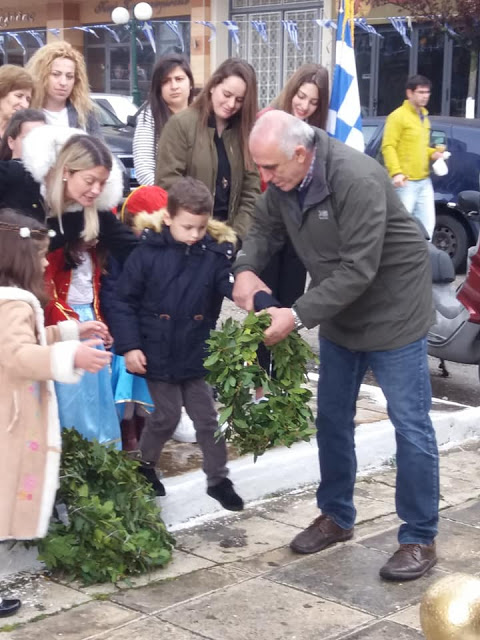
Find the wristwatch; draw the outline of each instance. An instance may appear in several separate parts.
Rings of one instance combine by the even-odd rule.
[[[304,326],[304,325],[299,317],[297,312],[294,306],[293,307],[292,305],[291,310],[294,320],[294,326],[295,330],[299,330],[305,327]]]

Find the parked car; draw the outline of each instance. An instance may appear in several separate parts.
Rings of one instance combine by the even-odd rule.
[[[129,191],[139,186],[135,176],[135,171],[133,161],[133,145],[134,129],[130,126],[125,125],[109,110],[100,104],[96,102],[95,109],[97,117],[101,126],[103,136],[106,143],[109,148],[122,165],[124,170],[124,196],[128,195]]]
[[[447,163],[449,170],[447,175],[440,177],[432,173],[432,181],[435,193],[436,225],[432,241],[435,245],[449,254],[457,270],[461,269],[465,266],[468,248],[476,244],[480,228],[478,217],[468,217],[456,206],[458,194],[462,191],[479,189],[480,163],[480,119],[470,119],[451,117],[431,116],[431,145],[445,144],[448,151],[452,154]],[[383,164],[381,145],[385,121],[385,116],[364,118],[362,123],[366,147],[365,152]]]
[[[129,116],[137,114],[138,107],[133,102],[133,98],[130,96],[117,94],[97,93],[92,93],[91,96],[94,101],[114,113],[123,124],[127,124],[128,115]]]

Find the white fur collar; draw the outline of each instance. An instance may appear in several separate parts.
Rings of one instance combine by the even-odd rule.
[[[38,298],[31,292],[15,286],[7,287],[9,286],[0,286],[0,300],[9,300],[22,301],[30,304],[35,314],[37,334],[41,345],[46,345],[46,339],[44,321],[44,313]]]
[[[32,128],[23,141],[22,158],[23,164],[36,181],[42,185],[42,193],[45,194],[44,180],[48,172],[54,164],[62,147],[71,136],[77,134],[88,135],[80,129],[50,125]],[[96,202],[97,210],[108,210],[118,205],[122,199],[123,191],[123,179],[122,170],[119,166],[119,162],[112,153],[113,161],[112,170],[103,190]],[[82,210],[81,205],[71,205],[65,211]]]

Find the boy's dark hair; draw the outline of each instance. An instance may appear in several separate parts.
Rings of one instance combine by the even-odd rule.
[[[406,85],[406,90],[415,91],[419,87],[428,87],[431,89],[432,85],[431,81],[426,77],[422,75],[415,75],[408,77]]]
[[[167,210],[172,218],[177,214],[179,209],[183,209],[193,214],[212,214],[214,200],[209,190],[204,183],[191,177],[184,177],[177,180],[168,192],[168,197]]]

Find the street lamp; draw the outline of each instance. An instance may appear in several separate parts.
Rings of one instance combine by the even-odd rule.
[[[150,20],[152,16],[153,12],[151,5],[146,2],[140,2],[133,7],[133,16],[130,16],[129,10],[125,7],[116,7],[112,12],[111,17],[114,24],[121,25],[125,25],[129,24],[130,32],[130,43],[131,51],[130,56],[132,75],[132,95],[135,106],[141,106],[141,98],[138,83],[137,54],[137,48],[136,38],[138,21],[143,22]]]

